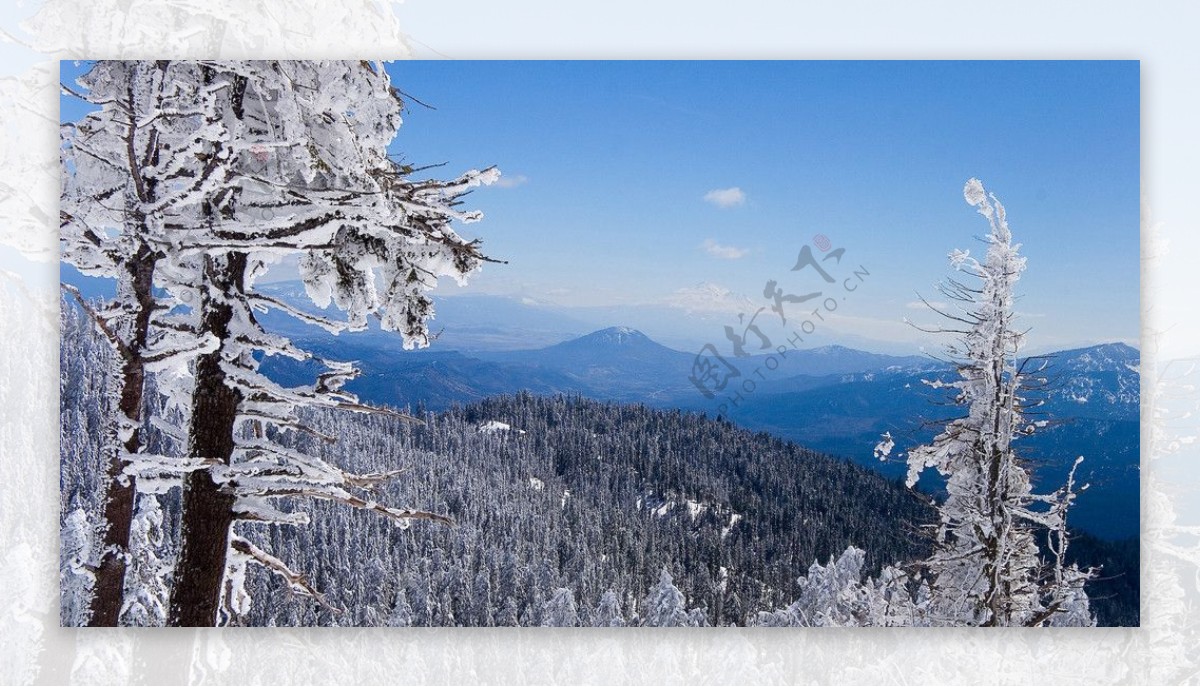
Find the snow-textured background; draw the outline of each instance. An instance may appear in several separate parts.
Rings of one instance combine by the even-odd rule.
[[[6,4],[0,28],[0,285],[0,683],[518,683],[522,682],[683,683],[1174,683],[1199,681],[1200,520],[1197,447],[1200,372],[1178,359],[1200,357],[1193,297],[1200,240],[1191,203],[1200,138],[1194,126],[1200,47],[1191,34],[1200,14],[1195,2],[1164,2],[1145,9],[1128,2],[1014,2],[984,10],[952,2],[848,2],[820,7],[779,1],[645,3],[631,0],[579,3],[522,0],[465,2],[342,0],[263,5],[245,0],[49,0]],[[1143,628],[1070,631],[590,630],[481,629],[383,630],[69,630],[57,628],[57,320],[57,59],[194,57],[401,58],[412,56],[469,58],[1130,58],[1143,60],[1143,442]]]

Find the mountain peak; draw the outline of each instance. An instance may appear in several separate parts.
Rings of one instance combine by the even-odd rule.
[[[1062,369],[1078,372],[1123,371],[1136,368],[1140,361],[1140,353],[1138,349],[1121,342],[1110,342],[1087,347],[1061,351],[1050,355],[1050,363]]]
[[[581,338],[581,339],[596,342],[625,345],[650,341],[649,337],[637,330],[626,326],[615,326],[596,331]]]
[[[1111,342],[1097,345],[1092,348],[1102,351],[1118,353],[1124,355],[1140,356],[1140,353],[1138,349],[1123,342]]]
[[[830,344],[809,349],[812,354],[826,355],[843,354],[850,353],[854,354],[865,353],[838,344]]]
[[[629,363],[635,360],[645,361],[652,360],[658,365],[666,365],[664,358],[691,358],[686,354],[674,351],[659,344],[641,332],[630,327],[621,326],[606,328],[541,350],[537,357],[543,362],[564,354],[574,364],[595,364],[601,361],[607,361],[615,365]]]

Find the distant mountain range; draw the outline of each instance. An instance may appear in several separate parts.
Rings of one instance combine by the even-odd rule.
[[[1026,370],[1036,370],[1043,361],[1046,368],[1031,376],[1046,381],[1028,390],[1028,401],[1040,400],[1043,404],[1029,411],[1030,421],[1049,420],[1049,426],[1018,440],[1042,490],[1051,491],[1062,483],[1076,456],[1086,457],[1078,476],[1092,486],[1072,511],[1073,522],[1107,539],[1136,536],[1139,530],[1140,452],[1139,351],[1123,344],[1108,344],[1060,352],[1027,362]],[[802,375],[781,380],[729,409],[728,418],[747,428],[766,431],[823,452],[846,457],[898,479],[908,470],[902,455],[895,454],[885,464],[874,459],[871,451],[883,432],[891,432],[901,453],[930,440],[946,420],[959,414],[960,409],[952,404],[953,389],[934,390],[922,380],[954,381],[958,376],[952,367],[947,365],[924,369],[887,369],[821,376]],[[922,487],[933,492],[941,488],[940,480],[928,473],[921,480]]]
[[[403,351],[397,336],[377,331],[335,337],[306,327],[304,333],[286,332],[305,347],[327,357],[357,361],[365,374],[348,387],[367,400],[395,405],[424,404],[432,409],[522,390],[538,393],[572,393],[600,399],[716,411],[717,401],[705,399],[691,380],[696,354],[669,349],[630,327],[611,327],[542,348],[467,352],[447,351],[439,340],[437,350]],[[875,354],[837,346],[790,351],[776,369],[781,379],[764,383],[761,388],[776,392],[794,391],[828,383],[831,375],[908,372],[937,369],[939,364],[925,357]],[[298,384],[312,374],[311,368],[289,361],[268,360],[266,369],[284,381]],[[733,363],[746,371],[765,366],[769,355],[733,359]],[[793,377],[783,377],[784,369],[793,372]]]

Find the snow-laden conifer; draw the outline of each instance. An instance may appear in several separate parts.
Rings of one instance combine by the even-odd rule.
[[[956,305],[953,309],[929,306],[955,324],[935,331],[958,333],[960,341],[947,347],[957,366],[958,381],[927,381],[931,387],[956,389],[955,401],[966,410],[964,416],[950,421],[930,443],[908,451],[907,485],[914,487],[924,469],[934,468],[947,480],[946,497],[940,505],[932,555],[920,565],[924,579],[912,580],[906,571],[886,566],[877,580],[862,580],[863,552],[853,546],[825,566],[814,563],[807,576],[799,578],[800,594],[789,608],[758,614],[758,624],[784,626],[841,625],[945,625],[989,626],[1094,625],[1084,587],[1094,573],[1066,563],[1067,513],[1076,496],[1075,469],[1083,459],[1077,459],[1063,488],[1049,495],[1034,494],[1029,474],[1013,444],[1046,424],[1026,420],[1029,360],[1019,358],[1023,338],[1014,321],[1014,287],[1027,265],[1011,235],[1003,205],[974,178],[965,184],[964,197],[989,223],[986,255],[980,261],[961,249],[950,253],[951,265],[979,283],[971,284],[952,279],[940,285],[941,292]],[[875,457],[886,460],[896,445],[890,432],[884,434],[874,450]],[[1044,560],[1036,536],[1045,531],[1052,560]]]
[[[546,602],[542,617],[541,625],[547,627],[576,627],[580,625],[580,620],[578,610],[572,590],[568,588],[558,588]]]
[[[276,444],[280,432],[306,431],[295,414],[298,406],[316,404],[374,413],[341,388],[356,371],[336,361],[308,388],[284,389],[257,372],[263,354],[308,359],[311,355],[260,326],[254,314],[273,307],[333,331],[361,328],[375,314],[385,330],[399,332],[408,347],[428,344],[427,321],[434,311],[426,293],[444,275],[461,281],[484,260],[476,242],[459,237],[450,224],[480,219],[457,208],[463,193],[498,178],[497,170],[472,171],[449,181],[418,179],[415,170],[392,159],[386,150],[399,125],[402,103],[381,66],[363,62],[277,62],[160,61],[156,62],[99,62],[84,78],[81,96],[99,109],[64,131],[63,257],[89,275],[118,278],[118,296],[111,307],[93,313],[125,363],[121,395],[141,394],[146,373],[157,373],[168,404],[189,421],[172,429],[162,418],[150,418],[187,446],[186,456],[146,455],[138,441],[140,397],[130,402],[113,434],[124,446],[114,451],[110,474],[126,508],[109,516],[112,560],[122,560],[132,519],[132,477],[171,477],[185,481],[183,539],[169,616],[173,624],[208,624],[215,621],[233,523],[241,519],[300,524],[306,516],[277,509],[274,501],[299,497],[329,499],[404,522],[412,518],[439,519],[430,513],[381,505],[370,496],[373,487],[394,474],[354,475]],[[297,258],[308,292],[319,307],[332,303],[345,313],[341,319],[306,312],[256,291],[255,283],[271,265],[290,256]]]
[[[672,576],[664,566],[660,573],[658,581],[650,590],[645,599],[641,610],[644,625],[652,627],[685,627],[694,625],[694,620],[686,608],[684,594],[674,585]]]
[[[806,575],[797,579],[799,590],[795,601],[785,609],[758,613],[757,624],[763,626],[786,627],[806,627],[885,626],[912,625],[917,623],[916,611],[907,586],[908,576],[902,570],[889,566],[884,568],[878,580],[870,578],[862,580],[865,552],[861,549],[851,546],[836,558],[831,557],[826,566],[814,562]]]
[[[946,479],[946,497],[939,509],[940,520],[935,533],[935,552],[925,564],[931,578],[930,601],[926,612],[931,623],[957,625],[1039,625],[1071,619],[1085,625],[1093,622],[1083,610],[1083,584],[1089,574],[1065,563],[1067,509],[1075,497],[1073,474],[1065,487],[1050,495],[1037,495],[1013,442],[1038,428],[1027,420],[1028,359],[1019,358],[1024,336],[1015,323],[1014,288],[1027,264],[1013,240],[1003,205],[974,178],[964,187],[964,199],[988,221],[987,250],[981,260],[960,249],[950,253],[951,264],[974,283],[950,280],[941,284],[941,291],[955,306],[952,311],[937,311],[956,324],[944,330],[959,333],[959,341],[947,350],[956,361],[959,379],[951,382],[930,382],[932,386],[953,388],[966,416],[951,421],[929,444],[908,451],[908,485],[914,485],[923,469],[934,468]],[[1057,560],[1044,564],[1034,535],[1039,529],[1051,532]]]

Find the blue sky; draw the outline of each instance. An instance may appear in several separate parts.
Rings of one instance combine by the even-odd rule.
[[[392,149],[414,164],[446,163],[437,176],[495,164],[505,173],[501,186],[478,190],[466,203],[485,212],[485,221],[462,228],[508,265],[489,265],[465,290],[447,283],[438,292],[506,295],[571,308],[690,311],[708,314],[692,338],[723,339],[720,323],[734,324],[745,304],[769,305],[761,293],[768,278],[791,294],[820,289],[810,273],[790,272],[802,247],[821,233],[846,250],[841,276],[860,264],[872,274],[823,327],[825,338],[876,350],[903,351],[933,343],[902,320],[937,321],[913,306],[918,291],[936,301],[934,282],[951,273],[945,255],[955,247],[981,251],[986,224],[961,198],[964,181],[979,176],[1007,207],[1011,226],[1029,261],[1019,307],[1034,350],[1120,340],[1136,344],[1139,330],[1139,66],[1137,62],[520,62],[410,61],[387,65],[397,87],[436,110],[412,103]],[[64,79],[77,68],[64,62]]]
[[[800,293],[802,273],[789,272],[801,247],[820,232],[847,249],[845,261],[871,270],[870,282],[841,310],[847,335],[884,342],[922,338],[900,322],[906,316],[933,321],[910,307],[917,291],[935,298],[932,283],[949,274],[946,253],[957,247],[979,251],[986,224],[961,198],[962,185],[976,175],[1005,203],[1015,236],[1029,259],[1020,305],[1033,347],[1055,347],[1118,340],[1136,343],[1139,330],[1139,66],[1137,62],[492,62],[424,61],[389,64],[395,85],[436,109],[412,105],[394,147],[415,163],[447,162],[446,173],[487,164],[499,165],[512,186],[481,190],[468,201],[486,212],[486,221],[467,229],[508,266],[489,266],[468,290],[515,295],[571,306],[670,303],[676,291],[709,282],[760,301],[767,278]],[[719,197],[742,202],[725,206],[704,200],[709,191],[735,189]]]

